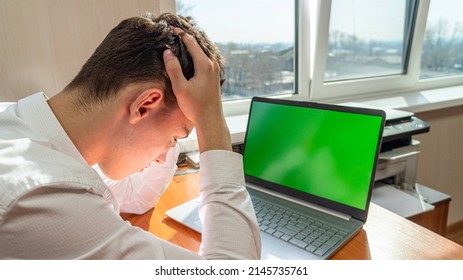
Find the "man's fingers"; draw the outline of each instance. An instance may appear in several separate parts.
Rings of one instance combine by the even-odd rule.
[[[185,45],[187,47],[188,51],[192,57],[195,70],[196,70],[198,66],[200,66],[210,64],[210,60],[199,45],[194,37],[183,31],[182,29],[175,27],[173,30],[174,34],[175,34],[180,37],[182,41]]]
[[[186,80],[184,76],[179,62],[177,58],[170,49],[168,49],[164,51],[163,56],[166,69],[168,75],[171,81],[174,92],[174,94],[177,94],[178,89],[186,82]]]

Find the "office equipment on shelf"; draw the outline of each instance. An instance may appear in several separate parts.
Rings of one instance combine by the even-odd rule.
[[[244,171],[249,192],[253,201],[261,231],[262,243],[262,258],[267,259],[326,259],[332,255],[358,233],[367,219],[371,192],[374,182],[375,166],[379,152],[385,117],[384,112],[379,110],[325,104],[253,97],[243,151]],[[197,215],[198,202],[193,200],[176,208],[167,211],[166,215],[196,230],[198,222],[192,224],[182,219]],[[181,217],[176,216],[180,211]]]
[[[420,151],[420,142],[412,137],[415,135],[430,132],[430,127],[428,123],[415,117],[413,113],[399,110],[389,109],[385,109],[386,115],[386,124],[384,128],[381,152],[379,156],[375,178],[375,184],[371,200],[375,203],[401,216],[416,222],[444,236],[446,227],[447,219],[448,205],[450,201],[450,196],[418,183],[417,180],[417,170]],[[356,103],[347,103],[343,105],[358,106],[366,106]],[[435,211],[441,211],[440,215]]]
[[[401,189],[414,190],[416,182],[416,175],[420,142],[412,138],[413,135],[428,132],[430,128],[427,123],[415,117],[413,113],[390,109],[386,109],[386,124],[384,130],[381,151],[378,161],[377,171],[375,178],[376,181],[385,181]]]

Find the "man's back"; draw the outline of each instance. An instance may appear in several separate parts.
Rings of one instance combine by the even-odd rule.
[[[79,160],[80,155],[72,145],[63,140],[66,136],[52,114],[48,110],[43,94],[39,93],[19,101],[0,114],[0,253],[0,257],[9,258],[28,258],[18,248],[16,243],[22,241],[21,237],[32,234],[27,229],[34,230],[34,223],[27,225],[22,218],[31,215],[37,217],[37,222],[50,216],[44,209],[52,210],[45,205],[54,198],[52,197],[46,198],[37,194],[43,191],[52,189],[57,192],[75,191],[91,193],[100,197],[105,197],[108,204],[112,199],[112,195],[97,173],[82,160]],[[21,212],[18,205],[25,201],[36,201],[39,196],[43,205],[42,212],[32,213],[25,211]],[[23,244],[23,246],[34,246],[31,244]]]

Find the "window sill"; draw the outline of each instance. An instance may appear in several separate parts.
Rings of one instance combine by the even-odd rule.
[[[365,98],[357,98],[349,99],[348,102],[353,102],[386,109],[394,109],[417,113],[441,109],[462,105],[463,105],[463,86],[452,86],[454,87],[449,87],[427,90],[406,92],[402,93],[396,93],[380,96]]]

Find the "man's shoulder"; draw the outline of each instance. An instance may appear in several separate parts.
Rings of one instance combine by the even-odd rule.
[[[0,183],[0,189],[11,184],[28,189],[40,185],[63,182],[87,184],[94,184],[96,180],[101,180],[94,170],[80,157],[78,152],[59,125],[49,121],[33,122],[34,116],[24,108],[19,106],[20,100],[17,105],[12,106],[0,114]],[[39,94],[26,98],[28,102],[39,97],[43,99]]]
[[[90,192],[106,197],[110,196],[107,188],[96,172],[86,164],[54,149],[50,144],[45,141],[36,141],[26,138],[4,141],[0,140],[0,211],[5,210],[16,200],[27,193],[35,189],[43,187],[49,187],[71,189],[84,189]]]

